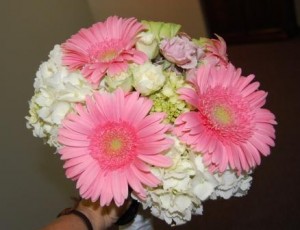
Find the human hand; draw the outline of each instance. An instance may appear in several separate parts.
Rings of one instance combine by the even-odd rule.
[[[116,223],[119,224],[127,223],[135,217],[138,208],[137,203],[128,198],[121,207],[116,206],[114,202],[113,202],[108,206],[101,207],[99,202],[92,202],[89,200],[76,200],[75,208],[68,208],[62,211],[58,216],[58,218],[43,228],[43,230],[62,230],[60,229],[69,230],[84,230],[88,229],[99,230],[104,230]],[[129,211],[130,215],[127,215],[127,210]],[[125,213],[126,212],[125,216],[121,216]],[[118,218],[123,217],[120,219]]]
[[[131,199],[127,199],[121,207],[116,206],[114,202],[113,202],[108,206],[101,207],[99,203],[97,202],[92,202],[89,200],[81,200],[76,208],[76,210],[80,211],[82,213],[89,219],[93,226],[93,229],[98,230],[106,229],[110,227],[115,223],[116,223],[121,215],[127,210],[130,205],[132,201]]]

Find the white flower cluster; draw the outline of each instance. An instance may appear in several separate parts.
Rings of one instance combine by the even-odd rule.
[[[210,199],[217,199],[217,197],[222,197],[220,198],[228,199],[233,196],[238,197],[240,197],[246,195],[251,186],[252,178],[250,174],[242,175],[237,175],[231,171],[227,170],[221,175],[216,174],[215,177],[218,182],[218,185],[213,193],[211,194]]]
[[[118,88],[122,88],[125,91],[131,91],[133,88],[144,96],[147,96],[161,89],[165,83],[166,77],[163,71],[163,67],[159,65],[155,65],[150,62],[146,62],[140,65],[134,64],[130,64],[130,68],[126,72],[122,72],[121,74],[110,76],[109,75],[105,77],[105,86],[108,91],[113,91]]]
[[[91,86],[83,77],[79,72],[69,72],[61,63],[61,49],[59,45],[56,45],[49,55],[49,60],[41,64],[36,74],[35,82],[34,83],[35,93],[30,102],[30,107],[29,116],[26,117],[27,121],[27,127],[33,129],[33,136],[44,138],[50,146],[58,146],[57,139],[57,130],[59,125],[66,115],[72,110],[75,103],[82,102],[85,100],[86,95],[91,94],[93,90]]]
[[[162,185],[155,188],[148,188],[148,195],[146,201],[142,201],[144,208],[150,207],[152,214],[157,217],[165,221],[169,224],[175,224],[177,225],[182,224],[190,220],[193,213],[202,214],[202,208],[200,200],[195,198],[192,192],[192,178],[196,175],[196,170],[193,164],[189,158],[188,150],[177,139],[173,138],[176,141],[173,147],[167,154],[173,161],[172,167],[168,168],[152,168],[152,172],[162,181]]]
[[[191,220],[192,215],[201,215],[203,210],[202,202],[208,199],[216,199],[217,197],[221,197],[227,199],[233,196],[240,196],[245,195],[250,187],[251,178],[249,175],[245,176],[242,175],[238,176],[232,171],[228,170],[222,175],[214,174],[210,173],[206,167],[202,164],[202,157],[200,154],[194,153],[176,139],[173,136],[175,143],[173,147],[167,154],[173,161],[172,167],[168,168],[152,168],[152,172],[162,181],[161,185],[155,188],[148,188],[148,195],[145,201],[141,200],[144,209],[150,208],[152,214],[157,217],[165,221],[171,225],[181,225]]]

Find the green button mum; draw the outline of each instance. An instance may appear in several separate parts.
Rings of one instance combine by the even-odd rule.
[[[187,87],[187,83],[184,81],[184,77],[182,75],[178,75],[173,72],[165,72],[166,78],[167,79],[165,84],[163,88],[157,92],[151,95],[150,97],[153,101],[153,106],[151,112],[165,112],[167,115],[165,121],[169,123],[174,123],[175,119],[182,113],[190,111],[190,106],[184,101],[180,99],[177,93],[178,88]]]

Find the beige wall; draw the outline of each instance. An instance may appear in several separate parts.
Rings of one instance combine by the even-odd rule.
[[[54,150],[44,145],[41,140],[33,137],[30,131],[25,128],[25,116],[28,110],[28,101],[33,94],[33,80],[37,69],[42,60],[46,60],[48,53],[54,44],[62,42],[81,27],[90,25],[93,21],[86,1],[82,0],[28,0],[22,1],[12,0],[6,1],[2,0],[0,4],[0,64],[1,68],[0,75],[1,79],[0,84],[1,88],[0,93],[1,106],[0,121],[0,195],[1,199],[0,210],[0,230],[37,229],[54,218],[58,213],[70,203],[69,196],[75,194],[72,183],[66,180],[58,156],[52,154]]]
[[[124,17],[135,17],[141,20],[142,19],[156,21],[174,22],[183,25],[182,30],[194,37],[205,36],[207,35],[207,31],[204,23],[204,19],[201,11],[201,7],[198,0],[108,0],[88,0],[93,16],[95,20],[102,20],[111,15],[116,15]]]

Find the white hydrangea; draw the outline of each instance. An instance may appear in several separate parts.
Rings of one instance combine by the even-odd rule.
[[[215,178],[208,170],[204,165],[203,163],[202,156],[200,155],[192,154],[197,171],[196,170],[196,175],[193,179],[192,184],[193,192],[197,197],[199,200],[203,201],[209,198],[218,184],[218,182]]]
[[[251,186],[252,178],[249,174],[244,174],[238,175],[234,172],[228,169],[223,173],[221,175],[217,174],[214,175],[219,184],[216,188],[214,192],[210,197],[212,199],[216,199],[217,197],[221,197],[225,199],[228,199],[233,196],[238,197],[240,197],[246,195]]]
[[[203,211],[202,202],[209,199],[215,199],[219,197],[226,199],[232,196],[240,196],[245,195],[250,186],[251,177],[247,175],[243,175],[237,176],[233,171],[227,170],[221,175],[209,172],[208,168],[204,166],[202,154],[195,153],[189,149],[176,138],[177,137],[170,137],[174,140],[174,144],[172,148],[166,155],[173,159],[173,166],[166,168],[152,168],[152,173],[162,181],[160,186],[153,188],[148,188],[146,200],[141,200],[144,209],[150,208],[152,214],[157,217],[165,221],[171,225],[179,225],[191,220],[192,215],[201,215]]]
[[[142,95],[147,96],[154,92],[158,90],[164,85],[166,77],[165,76],[163,72],[162,66],[158,65],[155,65],[150,62],[147,62],[141,65],[132,65],[133,81],[133,85],[136,90],[142,94]]]
[[[199,155],[195,157],[194,161],[196,165],[197,170],[197,174],[201,174],[200,181],[197,175],[194,179],[194,192],[199,199],[203,201],[208,198],[211,199],[215,199],[219,197],[226,199],[228,199],[232,196],[240,197],[241,196],[246,195],[249,189],[251,184],[252,178],[249,174],[242,175],[238,175],[233,171],[228,168],[226,171],[221,174],[217,173],[211,174],[208,170],[203,163],[202,157],[203,156]]]
[[[202,214],[202,205],[200,201],[193,193],[192,186],[193,178],[196,173],[195,167],[189,156],[189,152],[184,145],[179,142],[177,138],[173,137],[175,143],[172,149],[167,154],[173,161],[173,165],[168,168],[152,168],[152,172],[162,181],[161,185],[155,188],[148,188],[148,195],[146,200],[142,202],[144,208],[150,207],[152,214],[157,217],[165,221],[169,224],[174,225],[172,224],[179,225],[185,223],[191,219],[192,214]]]
[[[151,205],[143,207],[150,207],[151,213],[155,216],[163,220],[170,225],[181,225],[191,220],[192,215],[195,214],[201,215],[203,210],[202,206],[196,198],[190,194],[186,193],[180,193],[176,194],[171,192],[167,192],[159,188],[155,193],[150,193],[150,198],[148,198],[148,203],[152,202]]]
[[[41,64],[36,74],[35,82],[34,83],[35,93],[30,102],[30,109],[29,114],[31,115],[26,117],[27,121],[27,127],[33,129],[33,135],[38,137],[45,138],[47,142],[50,146],[58,146],[57,139],[57,129],[66,115],[73,109],[74,103],[81,102],[85,100],[86,95],[91,94],[93,90],[92,87],[79,72],[69,72],[66,67],[62,66],[61,61],[62,54],[60,46],[56,45],[49,55],[49,60]]]

